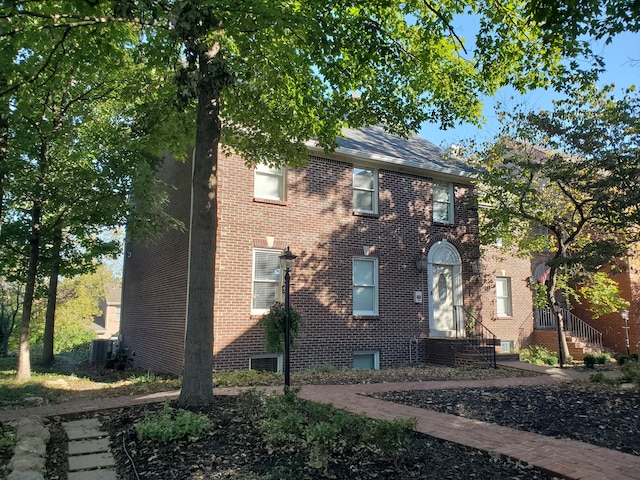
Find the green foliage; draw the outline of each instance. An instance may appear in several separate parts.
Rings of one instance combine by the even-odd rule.
[[[609,354],[605,353],[602,354],[597,356],[596,359],[596,364],[600,364],[602,365],[610,363],[611,357]]]
[[[586,355],[585,355],[583,360],[585,367],[590,368],[594,368],[596,363],[596,359],[594,355],[588,354]]]
[[[369,433],[371,441],[385,458],[398,458],[406,451],[413,436],[414,431],[417,426],[417,419],[413,418],[409,419],[381,420],[375,422]]]
[[[640,388],[640,363],[637,359],[633,359],[630,357],[628,361],[624,362],[620,367],[621,377],[621,382],[627,382],[635,384],[636,388]]]
[[[520,361],[537,365],[550,365],[552,366],[558,363],[558,359],[557,354],[551,352],[547,349],[540,346],[534,345],[521,350],[520,353]]]
[[[589,277],[586,284],[582,285],[579,289],[580,294],[589,301],[589,309],[592,313],[594,319],[604,315],[622,310],[629,309],[630,303],[621,297],[618,283],[610,278],[605,272],[597,272]]]
[[[593,383],[602,383],[611,385],[615,385],[619,383],[619,380],[614,378],[610,378],[606,376],[602,372],[598,372],[589,376],[589,381]]]
[[[165,404],[162,410],[158,413],[148,414],[141,420],[135,423],[134,427],[139,437],[143,440],[148,440],[168,444],[177,441],[189,439],[193,437],[199,437],[209,432],[212,426],[210,420],[204,415],[200,414],[196,414],[186,410],[177,410]]]
[[[326,404],[321,404],[305,401],[298,398],[294,390],[286,390],[284,395],[272,395],[265,397],[264,408],[264,416],[260,423],[263,437],[269,451],[304,453],[307,457],[307,462],[310,467],[318,469],[327,469],[330,458],[341,455],[348,455],[350,451],[366,448],[387,458],[396,460],[405,452],[416,424],[416,419],[404,419],[375,422],[359,415],[354,415]]]
[[[13,455],[14,451],[14,447],[16,443],[16,439],[14,430],[6,424],[0,424],[0,454],[9,458]]]
[[[284,352],[286,324],[286,314],[284,304],[277,302],[270,308],[270,310],[261,317],[259,323],[264,329],[265,333],[267,352],[279,353]],[[290,324],[290,346],[294,346],[295,340],[297,338],[298,332],[301,322],[301,317],[294,307],[290,306],[289,320]]]
[[[465,320],[465,330],[466,336],[471,338],[475,336],[475,330],[476,320],[472,312],[467,312],[467,316]]]
[[[213,385],[219,387],[227,387],[231,386],[240,387],[270,385],[278,385],[282,383],[282,375],[275,372],[271,372],[255,370],[236,370],[234,371],[215,371],[213,374]]]
[[[560,290],[565,297],[578,298],[578,286],[584,286],[580,291],[593,307],[595,317],[625,308],[627,304],[620,296],[617,284],[600,271],[605,264],[617,265],[637,239],[640,222],[640,157],[637,146],[640,141],[640,99],[633,89],[626,90],[618,99],[614,96],[612,86],[601,88],[591,85],[575,91],[565,100],[555,102],[552,109],[532,112],[522,107],[502,112],[502,132],[495,140],[477,149],[474,164],[480,167],[480,202],[492,206],[481,210],[481,229],[485,241],[500,238],[509,240],[523,254],[535,256],[543,252],[550,257],[546,264],[551,268],[548,280],[549,288],[536,287],[536,305],[548,305]]]

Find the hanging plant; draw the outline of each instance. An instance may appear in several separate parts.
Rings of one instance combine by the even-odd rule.
[[[266,343],[267,351],[271,353],[281,353],[284,351],[285,333],[285,305],[277,301],[270,309],[269,312],[265,313],[260,320],[259,323],[265,330]],[[294,342],[297,336],[299,326],[301,322],[301,317],[294,307],[290,307],[290,347],[294,346]]]

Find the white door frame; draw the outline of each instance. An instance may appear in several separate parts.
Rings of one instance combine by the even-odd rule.
[[[446,240],[441,240],[433,245],[429,250],[428,255],[429,311],[429,337],[451,337],[462,336],[464,329],[464,319],[462,313],[463,298],[462,279],[461,258],[459,253],[455,246]],[[435,310],[434,305],[435,301],[434,290],[436,287],[434,273],[438,266],[448,266],[452,268],[452,292],[448,292],[452,295],[453,313],[453,324],[450,329],[442,330],[437,330],[434,316]],[[458,332],[456,332],[456,323],[458,328]]]

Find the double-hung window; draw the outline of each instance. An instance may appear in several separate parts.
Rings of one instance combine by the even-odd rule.
[[[284,168],[273,168],[264,164],[260,164],[255,167],[254,190],[254,197],[256,198],[281,201],[285,201],[285,179],[286,177]]]
[[[376,214],[378,213],[378,182],[377,173],[375,170],[353,167],[353,210],[357,212]]]
[[[252,301],[252,313],[257,314],[264,313],[269,310],[272,305],[281,299],[281,278],[280,261],[279,256],[283,253],[279,250],[271,249],[254,249],[253,254],[253,278]]]
[[[373,258],[363,257],[363,258],[353,258],[353,315],[365,315],[378,316],[378,258]]]
[[[496,305],[498,317],[508,317],[512,316],[511,278],[509,277],[496,277]]]
[[[454,215],[454,204],[453,185],[450,183],[445,183],[433,182],[433,221],[441,223],[453,223]]]

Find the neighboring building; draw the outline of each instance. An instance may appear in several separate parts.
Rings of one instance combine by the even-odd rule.
[[[557,325],[547,309],[534,309],[532,283],[545,283],[549,269],[545,262],[546,257],[542,255],[531,259],[519,257],[494,245],[483,246],[482,261],[483,282],[482,297],[482,318],[485,325],[499,337],[504,351],[510,348],[520,349],[532,345],[542,346],[554,352],[558,351]],[[611,278],[618,283],[622,297],[631,303],[626,322],[621,312],[610,314],[594,319],[585,299],[580,302],[561,300],[559,304],[565,323],[569,350],[574,360],[582,360],[586,353],[598,354],[604,351],[627,354],[627,345],[630,352],[640,352],[640,263],[636,251],[631,250],[628,257],[626,270],[611,274]]]
[[[482,323],[501,340],[502,351],[507,352],[522,348],[528,344],[534,330],[534,318],[533,299],[531,287],[532,275],[531,260],[517,256],[512,252],[503,250],[501,245],[482,245]]]
[[[99,339],[109,339],[115,336],[120,332],[121,310],[121,300],[122,290],[120,285],[109,285],[105,287],[105,294],[99,303],[99,307],[102,311],[102,315],[94,316],[94,321],[92,327],[96,332]]]
[[[218,223],[215,265],[215,291],[213,320],[215,369],[279,368],[281,357],[266,352],[263,330],[257,323],[269,306],[282,297],[279,257],[287,247],[298,257],[291,278],[291,302],[304,318],[291,360],[293,369],[325,365],[377,368],[422,361],[441,347],[428,340],[453,339],[464,334],[464,320],[470,312],[480,312],[480,276],[471,266],[479,261],[478,215],[471,170],[422,138],[413,136],[406,141],[374,127],[360,130],[347,130],[331,155],[309,143],[309,165],[299,169],[246,168],[239,155],[220,156],[218,166]],[[190,165],[167,159],[158,176],[170,185],[168,212],[186,223],[185,231],[170,231],[152,244],[126,244],[122,332],[124,346],[135,355],[134,364],[152,371],[182,373],[187,287]],[[418,270],[416,260],[423,252],[426,268]]]

